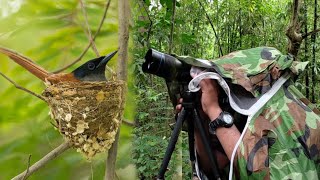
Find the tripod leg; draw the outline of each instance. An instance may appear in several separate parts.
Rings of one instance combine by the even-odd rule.
[[[191,118],[188,118],[188,134],[189,152],[190,160],[192,168],[192,175],[195,176],[196,176],[195,161],[194,142],[195,144],[194,133],[194,123]]]
[[[193,112],[194,120],[198,129],[199,129],[200,135],[209,159],[210,161],[212,171],[214,175],[215,179],[220,179],[220,177],[217,164],[216,162],[216,158],[215,158],[210,145],[210,141],[208,137],[207,137],[200,119],[200,117],[198,112],[194,107]]]
[[[170,160],[176,144],[179,136],[180,130],[181,132],[182,125],[185,119],[187,111],[183,108],[181,112],[179,114],[173,132],[171,136],[170,141],[168,146],[163,160],[157,178],[158,180],[162,180],[164,179],[164,175],[166,171]]]

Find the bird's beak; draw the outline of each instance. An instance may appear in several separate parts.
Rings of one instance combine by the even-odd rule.
[[[101,60],[102,61],[98,64],[97,68],[102,67],[100,66],[105,66],[108,62],[117,52],[118,51],[113,51],[115,52],[109,53],[109,54],[105,56],[105,58]]]

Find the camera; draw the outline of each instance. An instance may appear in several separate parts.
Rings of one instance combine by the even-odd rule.
[[[147,73],[153,74],[163,78],[168,82],[177,81],[183,82],[191,79],[189,73],[191,66],[179,60],[173,56],[163,53],[160,52],[153,49],[149,49],[146,54],[145,56],[145,60],[146,60],[142,65],[142,70]]]
[[[163,53],[153,49],[149,49],[145,56],[145,61],[142,65],[143,72],[155,75],[164,78],[166,82],[170,99],[174,107],[177,105],[177,101],[181,96],[182,93],[188,90],[188,84],[191,79],[190,73],[191,65],[179,60],[173,56]]]

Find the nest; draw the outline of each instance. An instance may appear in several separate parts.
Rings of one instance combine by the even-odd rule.
[[[49,113],[56,123],[56,126],[59,131],[72,145],[77,151],[82,153],[89,159],[99,152],[104,152],[110,148],[115,139],[115,136],[120,125],[124,106],[125,83],[122,81],[112,81],[108,82],[92,82],[70,83],[61,83],[50,85],[46,88],[43,94],[50,108],[50,112]]]

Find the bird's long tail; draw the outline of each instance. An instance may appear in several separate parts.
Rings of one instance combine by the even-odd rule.
[[[12,50],[2,47],[0,47],[0,53],[2,53],[6,55],[11,59],[15,61],[15,62],[23,67],[37,77],[43,81],[49,76],[49,72],[44,69],[38,65],[28,58]]]

